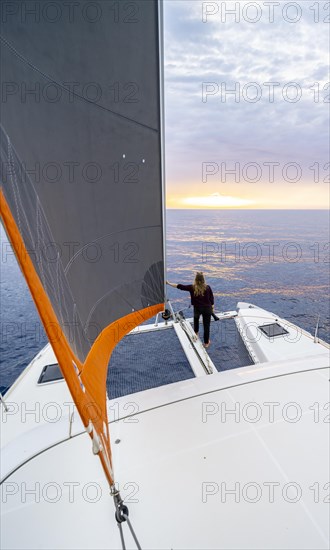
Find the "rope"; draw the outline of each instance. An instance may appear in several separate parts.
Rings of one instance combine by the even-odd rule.
[[[120,533],[121,542],[122,546],[122,550],[126,550],[126,548],[123,532],[121,523],[117,523]]]
[[[129,516],[126,516],[126,520],[131,533],[134,540],[138,549],[138,550],[142,550],[142,549],[138,541],[137,537],[135,533],[132,525],[128,517]]]
[[[142,550],[132,525],[129,519],[129,512],[127,507],[122,500],[119,491],[112,487],[111,491],[112,497],[113,495],[116,510],[115,512],[115,516],[117,523],[119,529],[122,547],[122,550],[126,550],[124,535],[122,525],[123,522],[127,522],[130,531],[135,543],[138,550]]]
[[[0,393],[0,403],[2,403],[6,412],[8,412],[8,408],[4,399],[2,393]]]

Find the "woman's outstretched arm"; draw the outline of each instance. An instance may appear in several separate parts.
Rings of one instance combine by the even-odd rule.
[[[192,288],[192,285],[186,285],[170,283],[169,281],[166,281],[167,284],[175,288],[178,288],[180,290],[187,291],[191,292]]]
[[[167,284],[175,288],[179,287],[178,286],[177,284],[172,283],[168,281],[166,281],[166,285]]]

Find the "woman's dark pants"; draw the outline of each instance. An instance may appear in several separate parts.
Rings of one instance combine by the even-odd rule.
[[[199,329],[199,319],[201,314],[203,319],[204,335],[204,342],[206,345],[209,341],[210,329],[211,316],[212,312],[212,307],[209,306],[199,307],[194,306],[194,329],[195,333],[198,333]]]

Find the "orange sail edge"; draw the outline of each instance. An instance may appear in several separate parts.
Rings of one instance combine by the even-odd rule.
[[[87,404],[88,412],[88,424],[85,425],[93,440],[93,452],[96,454],[100,453],[100,458],[111,488],[114,484],[114,478],[112,462],[109,427],[106,403],[106,385],[107,371],[112,352],[121,339],[138,325],[160,312],[164,310],[164,303],[160,303],[131,313],[105,327],[94,343],[89,353],[83,366],[80,378],[86,393],[91,397],[91,401]]]
[[[112,323],[102,331],[93,345],[84,363],[79,360],[72,350],[66,337],[61,328],[51,303],[33,264],[5,197],[1,188],[0,193],[0,213],[6,230],[27,283],[48,337],[58,361],[61,370],[83,423],[93,442],[93,452],[99,455],[104,471],[110,486],[114,485],[107,411],[106,406],[106,381],[108,365],[113,349],[122,338],[136,326],[164,309],[164,304],[157,304],[132,313]]]

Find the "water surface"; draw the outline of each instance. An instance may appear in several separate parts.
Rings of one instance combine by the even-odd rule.
[[[319,336],[329,342],[329,215],[326,211],[181,210],[168,210],[167,215],[167,259],[168,279],[177,283],[191,283],[195,270],[202,270],[214,291],[217,311],[235,310],[238,301],[247,301],[276,313],[310,332],[314,331],[319,314],[320,316]],[[1,228],[2,247],[1,252],[1,321],[0,350],[1,354],[0,385],[5,386],[12,384],[22,370],[45,344],[47,340],[31,297],[11,249]],[[216,360],[219,371],[241,366],[240,360],[247,361],[232,321],[212,324],[212,349],[210,353]],[[169,296],[175,309],[184,309],[186,316],[192,316],[188,294],[169,287]],[[113,366],[114,370],[120,371],[119,358],[129,356],[132,350],[123,343]],[[162,351],[162,347],[154,336],[150,340],[153,349],[152,364]],[[178,362],[182,367],[183,377],[189,377],[180,355]],[[169,354],[167,360],[172,370],[174,358]],[[163,353],[162,361],[166,369],[166,358]]]

